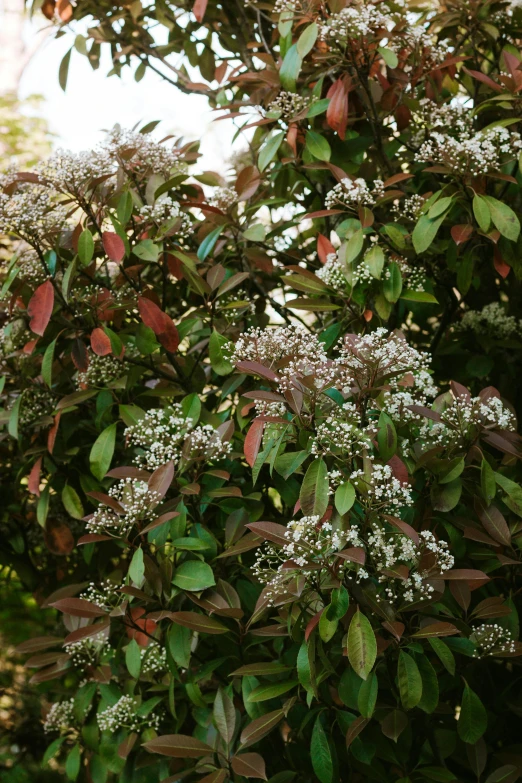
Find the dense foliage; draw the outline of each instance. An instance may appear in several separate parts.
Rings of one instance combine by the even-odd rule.
[[[19,647],[48,701],[43,725],[50,741],[44,763],[62,767],[68,780],[175,781],[201,774],[204,783],[255,778],[283,781],[515,781],[522,772],[518,725],[521,692],[519,628],[522,496],[516,413],[520,354],[520,117],[522,11],[505,3],[458,3],[428,10],[406,9],[401,2],[196,2],[193,11],[171,3],[116,5],[78,1],[42,4],[43,13],[66,23],[94,16],[89,37],[76,36],[75,46],[96,64],[103,41],[111,44],[116,73],[125,62],[168,69],[169,55],[183,50],[206,84],[177,69],[176,78],[182,89],[205,91],[224,117],[254,129],[247,150],[233,159],[228,180],[197,168],[198,145],[158,137],[154,122],[138,131],[114,128],[98,148],[78,155],[60,151],[28,172],[10,171],[1,177],[0,228],[19,242],[4,278],[2,459],[8,477],[2,519],[1,559],[58,619],[52,634],[29,639]],[[59,75],[65,85],[68,58]]]

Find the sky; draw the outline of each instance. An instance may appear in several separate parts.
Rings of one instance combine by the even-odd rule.
[[[74,50],[71,59],[67,88],[65,93],[58,84],[58,70],[62,58],[72,43],[72,37],[67,35],[57,40],[51,37],[44,42],[25,70],[20,87],[20,98],[39,93],[45,99],[39,111],[47,120],[51,131],[57,135],[55,145],[77,151],[90,148],[103,138],[103,130],[117,123],[127,128],[155,120],[161,120],[161,135],[173,134],[189,140],[200,138],[203,156],[199,163],[199,168],[224,174],[227,170],[226,161],[231,152],[242,148],[244,144],[241,140],[232,146],[234,128],[230,122],[213,122],[215,115],[209,111],[206,98],[202,95],[185,95],[149,69],[140,82],[136,82],[132,70],[124,68],[122,78],[106,76],[110,68],[110,60],[106,59],[97,71],[92,70],[86,58]],[[28,25],[27,37],[30,41],[34,29]]]

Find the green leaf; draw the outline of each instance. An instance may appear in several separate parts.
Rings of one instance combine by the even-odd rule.
[[[152,239],[144,239],[137,243],[132,249],[132,253],[142,260],[149,262],[157,262],[158,260],[160,248]]]
[[[227,357],[233,348],[233,343],[214,329],[209,340],[209,356],[212,368],[218,375],[222,376],[230,374],[233,370],[234,366]]]
[[[507,507],[520,517],[522,517],[522,487],[517,484],[500,473],[495,472],[495,479],[497,484],[503,489],[507,496],[503,498],[503,501]]]
[[[445,668],[451,675],[455,675],[455,660],[453,654],[444,641],[437,638],[428,638],[428,642]]]
[[[249,241],[260,242],[264,241],[266,234],[266,227],[262,224],[258,223],[251,226],[244,231],[243,232],[243,237]]]
[[[516,242],[520,233],[520,222],[514,211],[506,204],[490,196],[484,196],[483,199],[486,203],[489,209],[493,223],[500,233],[509,240]]]
[[[306,131],[306,147],[314,157],[322,161],[328,162],[331,157],[331,149],[327,140],[320,134],[314,131]]]
[[[361,228],[355,232],[346,243],[346,263],[349,264],[353,262],[357,257],[360,253],[363,247],[364,241],[364,234]]]
[[[420,702],[422,695],[422,679],[416,663],[412,656],[402,650],[399,652],[398,669],[398,679],[400,696],[403,707],[407,710],[414,708]]]
[[[297,45],[293,44],[287,51],[282,64],[279,74],[280,81],[285,90],[292,92],[294,92],[296,88],[296,80],[300,72],[302,65],[302,59],[298,52]]]
[[[415,302],[426,303],[433,303],[438,304],[438,301],[434,295],[428,292],[423,292],[411,290],[406,290],[402,292],[400,298],[403,300]]]
[[[494,498],[496,493],[496,487],[495,472],[484,457],[481,464],[481,487],[482,493],[487,504],[489,505]]]
[[[72,48],[64,55],[61,61],[59,68],[59,72],[58,76],[59,84],[63,91],[67,90],[66,89]]]
[[[80,748],[79,744],[75,744],[68,754],[65,765],[65,770],[67,779],[72,781],[76,780],[80,771],[80,765],[81,761]]]
[[[42,361],[42,365],[41,370],[42,378],[49,388],[52,386],[52,368],[54,360],[54,352],[57,340],[56,337],[47,347],[44,354]]]
[[[384,47],[378,47],[378,50],[387,66],[392,69],[397,68],[398,62],[398,58],[394,51]]]
[[[132,214],[133,208],[133,203],[132,196],[129,190],[121,194],[116,210],[116,213],[119,221],[122,226],[125,226],[129,220]]]
[[[303,60],[314,46],[318,36],[318,25],[314,22],[306,27],[298,39],[296,46],[299,55]]]
[[[482,737],[486,730],[487,726],[487,714],[485,708],[477,694],[466,684],[462,699],[461,710],[457,726],[457,731],[459,736],[462,741],[468,744],[475,744]]]
[[[364,680],[366,680],[374,665],[377,654],[377,645],[375,635],[372,627],[365,615],[361,613],[359,607],[351,620],[348,632],[347,644],[348,648],[348,657],[351,664],[356,673]]]
[[[45,528],[46,523],[49,510],[50,500],[50,489],[48,484],[41,494],[38,500],[37,507],[37,520],[39,524],[42,528]]]
[[[401,294],[403,284],[402,281],[402,277],[399,266],[396,262],[391,262],[387,267],[388,276],[383,281],[383,292],[385,297],[388,302],[395,303],[399,298]]]
[[[172,580],[173,584],[181,589],[189,591],[201,591],[215,585],[215,581],[213,572],[210,566],[206,563],[194,560],[184,562],[176,569]]]
[[[307,469],[300,492],[301,511],[308,516],[317,515],[321,518],[326,511],[328,504],[329,485],[327,474],[328,473],[325,461],[321,458],[314,460]]]
[[[427,251],[434,240],[441,225],[445,217],[445,213],[434,219],[430,219],[427,215],[422,215],[419,219],[414,229],[412,236],[413,245],[417,254],[419,255]]]
[[[453,510],[459,502],[462,492],[462,480],[459,478],[444,484],[433,484],[430,491],[431,501],[434,509],[438,511],[447,512]]]
[[[61,288],[63,296],[66,302],[68,302],[73,282],[76,274],[77,268],[77,260],[73,259],[68,266],[63,276],[62,281]]]
[[[71,485],[66,484],[62,491],[62,502],[68,514],[75,519],[81,520],[85,514],[83,506],[79,496],[75,489]]]
[[[9,416],[8,425],[8,432],[11,437],[18,439],[19,417],[22,400],[22,396],[23,395],[19,394],[11,408]]]
[[[317,715],[312,732],[310,754],[314,771],[321,783],[332,783],[333,779],[334,766],[331,752],[327,736],[321,721],[321,715]]]
[[[377,440],[379,449],[379,453],[384,462],[388,462],[394,455],[397,449],[397,436],[394,424],[390,417],[382,411],[378,419],[379,428],[377,434]]]
[[[230,745],[233,740],[236,722],[236,714],[234,704],[232,700],[226,691],[220,687],[215,698],[213,712],[213,716],[215,724],[221,736],[227,745]]]
[[[491,215],[489,207],[487,203],[483,197],[477,194],[473,197],[473,212],[476,220],[481,230],[486,233],[488,232],[491,222]]]
[[[354,486],[348,480],[338,486],[335,493],[335,507],[339,514],[342,516],[350,510],[354,503],[356,495]]]
[[[125,651],[125,660],[127,669],[132,677],[137,680],[139,678],[141,667],[141,655],[140,648],[136,640],[132,638]]]
[[[122,420],[126,426],[132,426],[138,423],[145,415],[145,411],[138,406],[130,404],[129,405],[121,404],[119,407],[119,415]]]
[[[213,250],[218,238],[223,230],[225,226],[218,226],[210,232],[203,240],[200,245],[197,252],[197,256],[199,260],[204,261],[210,254]]]
[[[416,656],[416,661],[422,680],[422,696],[417,706],[430,715],[437,707],[439,700],[439,690],[437,673],[426,656],[423,654]]]
[[[145,567],[144,566],[144,555],[141,547],[136,549],[133,555],[128,571],[129,577],[136,586],[141,587],[144,580]]]
[[[375,708],[378,692],[378,681],[376,672],[371,672],[361,686],[358,693],[357,702],[359,711],[364,718],[371,718]]]
[[[364,256],[364,264],[368,266],[371,274],[375,279],[380,279],[383,271],[385,259],[383,251],[378,245],[375,245],[369,249]]]
[[[328,607],[321,615],[319,623],[319,634],[322,641],[326,643],[330,641],[334,636],[338,626],[338,622],[339,622],[337,618],[330,619],[328,615]]]
[[[298,686],[298,680],[285,681],[287,682],[272,683],[261,685],[252,690],[248,698],[250,702],[262,702],[279,696]]]
[[[115,448],[117,423],[115,422],[102,431],[92,446],[89,457],[91,473],[99,480],[103,479],[110,467]]]
[[[269,137],[263,147],[261,148],[258,159],[258,167],[260,172],[263,172],[276,155],[279,148],[280,147],[285,135],[285,131],[278,131]]]
[[[78,242],[78,255],[81,262],[86,267],[92,260],[94,253],[94,240],[92,234],[89,229],[85,228],[81,233]]]

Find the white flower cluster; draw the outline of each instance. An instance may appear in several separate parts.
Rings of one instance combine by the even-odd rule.
[[[240,288],[223,296],[219,297],[217,304],[222,315],[229,320],[234,320],[242,316],[247,312],[255,314],[255,303],[251,297],[244,289]]]
[[[134,461],[145,468],[153,470],[170,461],[177,463],[181,455],[181,448],[186,436],[192,425],[192,420],[185,417],[179,404],[176,403],[167,408],[150,409],[140,421],[133,425],[126,428],[125,435],[128,443],[145,450]]]
[[[18,254],[15,262],[18,269],[18,278],[28,281],[35,285],[39,285],[47,279],[48,275],[36,250],[30,247],[24,247]]]
[[[503,653],[516,653],[516,645],[513,639],[511,631],[495,623],[484,623],[477,627],[469,637],[475,644],[477,649],[474,653],[474,657],[481,658]]]
[[[233,206],[238,201],[238,192],[232,187],[216,187],[212,195],[208,200],[209,205],[221,210],[221,211],[225,212]]]
[[[386,14],[380,9],[385,8],[385,4],[361,3],[343,8],[340,12],[332,15],[325,24],[320,27],[319,33],[320,39],[341,45],[351,39],[370,38],[378,40],[388,36],[388,30],[393,24],[393,19],[389,12]]]
[[[336,291],[341,291],[347,288],[347,280],[343,270],[343,266],[335,253],[329,253],[323,266],[316,272],[316,276],[328,286]]]
[[[272,116],[277,113],[277,117],[286,120],[290,120],[307,109],[310,104],[310,100],[304,96],[299,94],[282,90],[274,100],[267,106],[267,114]]]
[[[162,144],[155,141],[150,135],[122,129],[116,126],[108,135],[102,146],[108,152],[111,157],[115,157],[123,168],[142,173],[150,172],[170,177],[174,174],[186,172],[186,165],[180,161],[180,152],[175,149],[169,149]]]
[[[422,25],[412,25],[405,28],[402,32],[387,43],[388,48],[400,55],[409,49],[415,60],[422,59],[425,68],[431,68],[443,61],[450,55],[451,50],[448,42],[444,41],[435,42],[434,38],[430,35]],[[412,69],[412,65],[408,62],[403,66],[406,73]]]
[[[47,388],[34,385],[23,391],[19,415],[19,424],[23,427],[28,426],[37,421],[43,417],[51,414],[54,408],[54,400],[52,394]]]
[[[284,417],[287,411],[286,404],[282,402],[256,401],[255,408],[255,416],[278,417]]]
[[[483,307],[481,311],[471,310],[465,312],[457,329],[473,331],[478,335],[485,335],[493,337],[497,339],[507,339],[511,337],[522,335],[522,319],[518,319],[514,316],[507,315],[504,308],[500,302],[493,302]]]
[[[269,329],[251,328],[237,341],[231,360],[233,364],[245,361],[257,362],[273,370],[278,376],[279,389],[284,390],[290,388],[293,378],[298,377],[314,376],[314,384],[317,389],[322,389],[333,383],[337,376],[336,369],[328,359],[324,346],[315,335],[308,332],[304,327],[294,325]]]
[[[146,646],[141,648],[141,673],[145,676],[152,676],[166,672],[167,666],[166,649],[158,644],[154,642]]]
[[[383,326],[373,332],[363,335],[346,335],[340,349],[340,355],[336,361],[340,365],[353,377],[359,389],[366,389],[393,379],[398,380],[407,373],[415,373],[429,368],[429,355],[410,346],[402,334],[397,332],[389,333]]]
[[[159,225],[171,228],[179,223],[179,228],[176,228],[176,235],[186,236],[190,231],[192,224],[189,215],[182,211],[179,203],[167,195],[163,195],[152,205],[143,205],[139,210],[139,214],[144,220],[151,221]]]
[[[361,503],[366,506],[369,510],[385,512],[396,512],[398,508],[414,505],[410,486],[407,482],[402,482],[394,476],[390,466],[373,462],[371,468],[371,478],[367,478],[363,470],[359,469],[352,472],[349,478],[359,491]]]
[[[408,290],[412,291],[423,292],[425,291],[426,278],[425,270],[421,267],[413,267],[406,259],[400,258],[394,258],[393,260],[398,264],[402,278],[406,283]],[[384,272],[384,276],[387,280],[390,275],[390,271],[388,267]]]
[[[376,197],[369,188],[365,180],[357,177],[354,181],[348,178],[344,178],[328,192],[325,198],[325,209],[332,209],[341,206],[352,208],[357,208],[364,205],[371,206],[375,204]]]
[[[56,201],[55,194],[41,185],[32,183],[21,183],[11,195],[0,192],[0,232],[14,234],[33,244],[62,231],[66,228],[67,209]]]
[[[439,390],[434,383],[431,375],[424,369],[411,374],[408,379],[411,383],[410,389],[403,389],[396,383],[391,383],[391,388],[385,390],[382,397],[381,410],[388,414],[395,423],[403,423],[411,421],[416,421],[422,424],[425,420],[423,416],[410,410],[409,405],[425,406],[437,396]]]
[[[184,417],[180,404],[174,404],[168,409],[150,409],[139,422],[127,428],[125,432],[128,442],[143,449],[136,459],[135,463],[153,470],[171,460],[176,465],[183,456],[186,460],[197,459],[218,459],[230,453],[232,445],[223,442],[215,429],[209,424],[193,427],[192,419]]]
[[[332,454],[343,460],[343,461],[357,455],[358,457],[363,451],[372,452],[372,444],[370,432],[361,426],[357,417],[352,420],[340,420],[337,414],[328,416],[325,422],[317,425],[315,435],[310,452],[316,456]]]
[[[480,430],[487,429],[514,430],[516,425],[515,418],[513,414],[498,397],[491,397],[485,400],[479,397],[469,398],[463,394],[456,396],[452,395],[451,399],[440,414],[442,421],[428,422],[422,426],[421,436],[426,443],[432,446],[440,445],[450,448],[454,446],[473,442]]]
[[[122,585],[116,585],[109,579],[105,579],[98,586],[94,582],[90,582],[86,589],[80,594],[80,598],[95,604],[106,611],[110,611],[120,604],[125,600],[125,595],[117,590]]]
[[[109,646],[107,629],[93,637],[84,639],[64,645],[65,652],[70,655],[70,659],[73,666],[82,670],[89,666],[98,665],[101,655],[106,651]]]
[[[160,716],[151,712],[148,716],[142,716],[137,714],[140,705],[138,699],[127,695],[124,695],[113,705],[98,713],[97,718],[98,725],[101,731],[105,731],[114,732],[123,727],[131,731],[140,731],[144,728],[150,728],[158,730],[160,722]]]
[[[288,543],[281,548],[267,543],[261,548],[253,568],[254,575],[269,587],[267,596],[272,602],[280,595],[286,593],[293,582],[301,582],[302,586],[314,576],[319,580],[321,568],[327,569],[332,556],[342,548],[344,540],[337,531],[332,531],[332,525],[328,522],[321,524],[319,516],[311,515],[290,522],[285,533]]]
[[[59,149],[37,167],[37,171],[42,181],[46,182],[58,190],[65,193],[80,193],[92,185],[93,180],[109,176],[114,173],[114,163],[107,151],[100,145],[91,150],[76,153],[63,149]]]
[[[498,170],[505,161],[516,156],[522,147],[522,140],[519,133],[511,132],[500,125],[461,139],[453,137],[447,133],[433,132],[428,140],[423,143],[414,160],[420,162],[430,162],[443,165],[455,172],[471,175],[485,174],[493,170]]]
[[[431,553],[430,564],[434,571],[443,572],[453,568],[454,558],[449,552],[447,542],[438,541],[430,531],[421,531],[419,535],[420,542],[417,546],[409,537],[395,533],[387,534],[382,528],[374,525],[367,537],[367,553],[372,565],[379,573],[378,582],[384,586],[385,599],[392,602],[401,599],[408,603],[418,600],[429,598],[434,591],[433,587],[425,582],[429,572],[418,569],[425,552]],[[361,568],[357,575],[361,578]],[[369,576],[366,564],[365,573]]]
[[[120,378],[125,372],[126,368],[123,362],[119,359],[111,354],[101,356],[96,354],[90,349],[88,349],[88,368],[84,371],[78,371],[76,378],[77,386],[82,389],[104,387]]]
[[[188,460],[217,460],[231,453],[231,444],[228,442],[223,442],[218,432],[209,424],[205,425],[199,425],[190,431],[185,440],[182,453],[184,458]]]
[[[145,482],[138,479],[125,478],[119,481],[109,489],[108,494],[120,506],[122,510],[115,510],[109,506],[102,503],[87,522],[87,529],[88,533],[109,534],[119,536],[126,536],[135,527],[146,521],[152,521],[154,510],[162,498],[158,492],[150,490]]]
[[[428,98],[420,99],[420,114],[416,119],[419,124],[425,126],[428,131],[440,131],[452,134],[461,139],[470,138],[474,135],[474,117],[470,108],[459,102],[454,102],[438,105]]]
[[[392,212],[395,216],[411,220],[416,221],[420,215],[424,204],[425,199],[419,194],[413,194],[413,195],[406,197],[403,201],[396,204],[392,207]]]
[[[74,699],[73,698],[60,702],[53,703],[46,715],[43,724],[44,733],[52,733],[57,732],[61,735],[67,734],[75,725],[74,711]]]

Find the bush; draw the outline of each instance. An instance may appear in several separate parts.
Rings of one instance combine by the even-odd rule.
[[[60,620],[53,635],[31,638],[19,646],[50,704],[43,724],[51,742],[44,758],[72,780],[175,781],[198,772],[205,783],[256,778],[283,781],[435,781],[516,780],[522,770],[517,725],[521,644],[518,640],[522,440],[515,430],[519,359],[520,191],[518,115],[520,10],[501,3],[407,14],[400,4],[248,3],[243,12],[253,41],[232,50],[240,65],[210,98],[233,115],[253,112],[256,128],[248,152],[236,159],[229,179],[197,170],[198,144],[156,140],[155,122],[138,131],[112,130],[98,149],[77,155],[60,151],[28,173],[9,173],[1,179],[0,227],[20,242],[2,287],[9,319],[3,329],[5,424],[2,458],[11,478],[2,559]],[[227,48],[226,7],[199,2],[180,42],[171,28],[173,49],[196,52],[203,79],[211,43]],[[139,55],[151,16],[134,6],[121,34],[137,40],[126,56]],[[208,38],[201,46],[190,39],[207,23]],[[74,18],[93,12],[92,3],[77,3]]]

